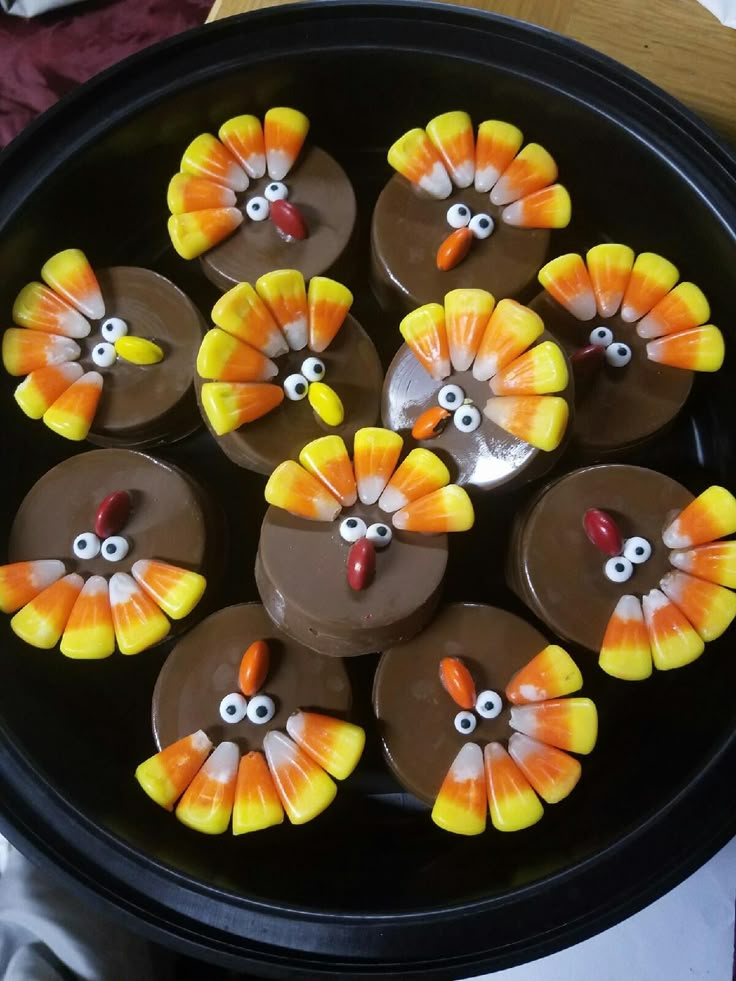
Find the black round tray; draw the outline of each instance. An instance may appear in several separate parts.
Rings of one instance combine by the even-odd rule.
[[[23,851],[71,879],[147,935],[198,956],[270,977],[460,977],[529,960],[602,930],[656,898],[707,859],[736,830],[736,710],[733,630],[690,667],[635,685],[602,676],[590,655],[579,655],[587,690],[600,705],[601,737],[575,793],[528,832],[463,840],[436,830],[426,814],[391,781],[382,764],[368,699],[375,656],[351,661],[359,716],[370,729],[367,757],[326,815],[310,825],[239,839],[197,837],[150,803],[133,781],[133,770],[152,750],[148,711],[152,686],[168,649],[97,663],[68,663],[60,654],[23,650],[2,617],[0,637],[0,827]],[[81,88],[31,126],[0,157],[0,309],[8,315],[16,292],[56,249],[82,247],[96,264],[146,264],[171,277],[207,312],[214,296],[196,267],[173,256],[166,234],[165,187],[189,138],[240,112],[260,112],[275,104],[297,105],[311,116],[314,139],[336,156],[353,178],[359,198],[364,244],[374,198],[389,174],[384,152],[395,136],[447,109],[466,108],[477,121],[490,115],[516,121],[529,136],[552,148],[574,200],[574,222],[554,239],[555,254],[609,239],[665,254],[705,290],[729,344],[734,346],[732,269],[736,268],[736,158],[706,126],[662,92],[606,57],[536,27],[462,8],[424,3],[321,2],[251,13],[184,34],[125,61]],[[694,491],[736,478],[735,359],[731,353],[720,375],[699,379],[684,418],[650,450],[632,459],[675,475]],[[159,452],[194,473],[223,505],[230,521],[229,581],[217,605],[257,598],[251,570],[263,506],[263,478],[232,467],[205,433]],[[502,582],[502,556],[509,519],[528,496],[525,491],[490,496],[479,503],[477,532],[453,543],[447,599],[488,602],[523,613]],[[16,412],[10,378],[0,382],[3,457],[1,542],[5,542],[14,510],[35,479],[75,449]],[[356,285],[356,315],[372,333],[386,362],[398,345],[397,324],[380,315],[363,280]]]

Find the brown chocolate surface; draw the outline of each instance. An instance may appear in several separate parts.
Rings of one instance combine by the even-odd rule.
[[[503,610],[481,605],[453,604],[442,608],[427,630],[410,642],[387,649],[380,659],[374,682],[373,701],[387,762],[402,785],[426,803],[433,803],[450,766],[462,746],[470,740],[482,746],[491,741],[506,742],[511,732],[508,725],[509,709],[504,690],[512,676],[548,644],[544,636],[523,620]],[[454,728],[454,717],[462,710],[444,689],[440,681],[439,666],[444,657],[459,657],[468,668],[474,681],[477,694],[490,689],[502,696],[505,706],[495,719],[484,719],[476,713],[477,727],[471,734],[463,735]]]
[[[556,451],[548,452],[539,450],[502,429],[483,415],[483,409],[490,398],[494,398],[488,381],[479,381],[474,378],[471,370],[453,373],[441,381],[435,381],[417,360],[405,343],[396,354],[386,374],[382,398],[382,425],[401,433],[408,447],[423,446],[438,454],[449,468],[453,481],[482,490],[490,489],[514,481],[520,483],[539,477],[551,468],[565,447],[565,440]],[[411,436],[412,427],[421,414],[431,407],[439,405],[437,398],[439,391],[447,384],[458,384],[481,412],[482,420],[480,427],[470,434],[457,430],[451,418],[441,434],[430,440],[416,441]],[[565,392],[557,393],[567,401],[573,415],[573,384],[571,379]],[[545,332],[538,342],[555,339]]]
[[[308,228],[308,237],[300,241],[287,241],[280,235],[271,219],[255,222],[246,215],[244,221],[230,237],[203,255],[200,260],[205,275],[224,292],[243,280],[254,283],[257,278],[273,269],[288,268],[299,269],[307,280],[315,275],[327,275],[342,258],[352,238],[356,215],[356,203],[352,186],[344,170],[329,154],[316,146],[304,147],[293,169],[283,180],[289,191],[288,200],[298,208]],[[267,176],[251,181],[246,191],[238,197],[238,207],[244,212],[248,200],[261,195],[272,179]]]
[[[269,475],[278,464],[289,458],[297,458],[304,445],[314,439],[329,434],[339,435],[350,445],[357,429],[376,424],[378,416],[383,373],[379,357],[369,336],[352,316],[348,315],[338,334],[326,351],[318,355],[325,365],[324,382],[334,389],[343,402],[346,418],[340,426],[332,427],[323,422],[313,410],[307,398],[297,401],[286,399],[270,413],[223,436],[216,436],[203,411],[202,415],[220,447],[233,462],[245,468]],[[298,352],[291,351],[275,360],[280,372],[270,383],[281,386],[290,373],[300,372],[302,363],[313,354],[306,348]],[[203,379],[196,377],[197,394],[200,401]]]
[[[436,200],[417,189],[401,175],[395,174],[381,192],[373,213],[371,240],[372,252],[372,284],[378,298],[386,308],[402,308],[407,312],[427,302],[440,302],[445,293],[458,288],[480,288],[490,291],[496,299],[516,296],[532,281],[547,258],[550,236],[549,230],[513,228],[500,220],[501,209],[491,204],[489,194],[476,192],[473,188],[455,189],[446,200]],[[490,215],[496,224],[491,236],[484,240],[474,240],[467,256],[452,271],[437,270],[436,254],[440,245],[453,230],[446,221],[447,210],[455,203],[465,203],[475,214],[482,212]]]
[[[368,653],[413,636],[429,620],[438,602],[447,561],[447,535],[428,536],[393,529],[393,539],[386,549],[376,549],[376,573],[374,581],[364,590],[356,592],[347,584],[346,565],[350,546],[341,538],[339,528],[345,517],[356,516],[363,518],[368,526],[377,521],[391,526],[390,518],[376,506],[367,507],[359,502],[352,507],[344,509],[334,522],[315,522],[296,517],[274,507],[269,508],[263,521],[256,565],[256,581],[262,601],[275,623],[289,635],[322,654],[348,656]]]
[[[92,443],[135,447],[170,441],[188,434],[198,425],[193,386],[194,365],[205,325],[198,310],[183,292],[166,278],[150,270],[134,267],[114,267],[100,271],[97,276],[105,303],[106,317],[118,317],[126,321],[129,335],[153,341],[164,350],[164,359],[159,364],[143,366],[129,363],[120,358],[109,368],[100,368],[92,362],[91,350],[104,339],[100,331],[102,321],[93,322],[91,334],[80,342],[83,349],[81,361],[86,370],[100,371],[104,379],[103,390],[89,437]]]
[[[669,571],[668,550],[662,542],[661,533],[675,511],[683,508],[693,500],[693,495],[684,487],[667,476],[648,469],[623,465],[601,465],[576,471],[563,477],[541,492],[516,520],[509,548],[507,575],[509,584],[540,619],[559,636],[596,652],[600,649],[607,624],[619,598],[626,593],[641,596],[658,585],[663,575]],[[635,565],[632,577],[624,583],[613,583],[603,572],[607,557],[588,540],[583,527],[583,514],[592,507],[604,510],[614,518],[624,539],[634,536],[644,537],[652,545],[652,555],[646,563]]]
[[[603,361],[594,381],[577,392],[576,411],[571,436],[578,450],[590,455],[611,453],[628,448],[652,436],[672,421],[684,404],[692,387],[693,372],[651,362],[646,353],[647,341],[639,337],[633,324],[624,323],[619,316],[607,318],[596,317],[586,323],[578,320],[544,291],[529,305],[542,317],[548,330],[558,339],[569,355],[588,345],[591,331],[601,325],[609,327],[615,340],[626,344],[632,349],[632,358],[627,366],[616,368]]]
[[[152,718],[154,737],[160,749],[201,728],[215,744],[224,740],[236,741],[243,753],[261,748],[264,735],[274,729],[284,730],[288,716],[301,708],[346,718],[352,703],[350,683],[341,660],[323,657],[293,641],[276,628],[261,605],[253,603],[227,607],[210,616],[189,633],[174,649],[164,664],[153,693]],[[229,693],[238,692],[238,672],[244,651],[256,640],[265,640],[269,646],[270,662],[269,673],[260,692],[273,698],[277,710],[270,722],[260,725],[250,722],[247,717],[237,723],[224,723],[219,712],[220,701]]]

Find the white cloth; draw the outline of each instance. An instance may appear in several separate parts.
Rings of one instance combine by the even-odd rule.
[[[736,0],[699,0],[699,2],[715,15],[720,22],[726,26],[736,29]]]
[[[42,14],[61,7],[68,6],[81,1],[79,0],[0,0],[0,8],[7,13],[27,18]]]

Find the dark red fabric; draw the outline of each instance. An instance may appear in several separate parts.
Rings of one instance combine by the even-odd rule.
[[[125,57],[159,40],[203,23],[214,0],[89,0],[44,16],[27,19],[0,13],[0,146],[7,144],[26,124],[81,82]]]

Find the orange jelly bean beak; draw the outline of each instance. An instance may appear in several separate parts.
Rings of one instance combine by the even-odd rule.
[[[417,440],[425,440],[433,438],[439,435],[444,429],[451,415],[449,411],[439,406],[435,406],[424,412],[420,416],[416,421],[412,429],[412,437]]]
[[[449,271],[459,264],[467,255],[473,240],[473,234],[467,226],[455,230],[444,240],[437,251],[436,262],[437,268],[443,271]]]

